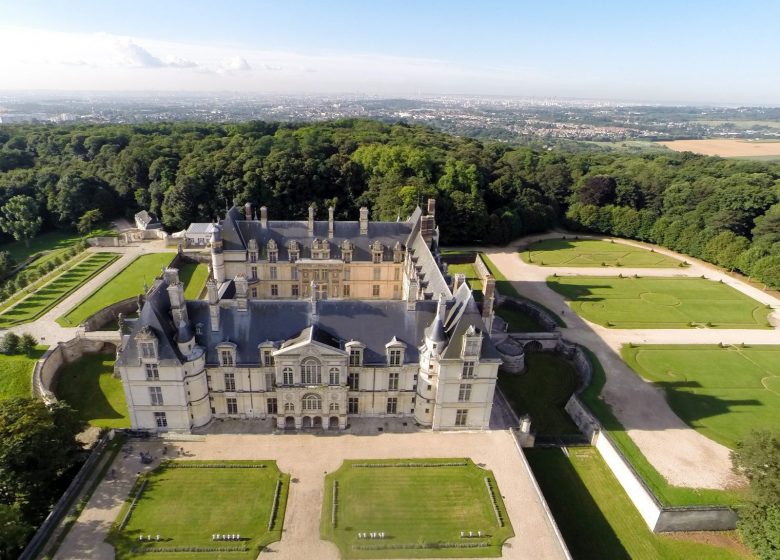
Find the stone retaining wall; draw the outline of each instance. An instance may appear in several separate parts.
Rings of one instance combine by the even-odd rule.
[[[82,322],[82,325],[87,332],[100,330],[104,326],[113,320],[117,319],[119,312],[126,315],[138,311],[138,297],[131,297],[111,305],[97,312]]]

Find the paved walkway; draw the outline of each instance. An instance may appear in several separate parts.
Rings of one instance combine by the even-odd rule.
[[[337,560],[340,554],[332,543],[319,539],[319,533],[325,474],[338,469],[344,459],[419,458],[467,457],[493,471],[505,502],[516,536],[505,543],[503,558],[514,560],[541,560],[566,558],[524,458],[516,447],[511,434],[505,431],[469,432],[423,432],[366,436],[344,435],[333,437],[301,434],[291,435],[207,435],[200,441],[178,441],[173,444],[183,450],[183,460],[274,459],[282,471],[290,474],[293,482],[290,486],[282,540],[269,546],[269,551],[260,555],[282,560]],[[112,548],[103,542],[141,467],[138,457],[140,448],[137,443],[134,452],[126,457],[118,456],[115,465],[118,478],[102,482],[60,548],[55,560],[111,560],[114,556]],[[146,448],[153,445],[152,454],[159,457],[161,441],[142,444]]]
[[[679,419],[667,404],[663,391],[638,377],[621,359],[619,353],[621,346],[629,342],[651,344],[717,344],[721,342],[732,344],[780,344],[780,334],[777,330],[663,329],[623,330],[609,329],[586,321],[571,311],[563,297],[547,287],[546,278],[552,274],[607,275],[673,276],[705,276],[728,284],[759,301],[778,309],[780,302],[771,294],[761,291],[706,264],[697,262],[684,269],[637,269],[622,267],[583,268],[540,266],[524,263],[517,254],[517,247],[539,239],[561,237],[554,233],[525,238],[506,248],[485,250],[493,262],[521,294],[546,306],[563,317],[569,328],[560,329],[565,338],[588,347],[597,355],[608,375],[603,396],[648,460],[671,484],[699,488],[724,488],[743,482],[732,473],[728,449],[701,435]],[[679,259],[691,259],[667,250],[655,250]],[[777,325],[777,310],[770,321]]]

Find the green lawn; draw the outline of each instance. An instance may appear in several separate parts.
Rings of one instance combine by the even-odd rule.
[[[145,284],[151,286],[155,278],[161,274],[161,269],[169,265],[175,254],[171,252],[142,255],[136,259],[120,272],[64,316],[56,320],[62,326],[76,326],[98,311],[112,304],[143,293]]]
[[[503,542],[514,534],[492,472],[477,467],[472,461],[464,459],[403,459],[395,460],[345,461],[339,469],[325,477],[325,494],[322,510],[321,537],[338,545],[342,558],[500,557]],[[490,482],[504,526],[499,525],[485,478]],[[385,532],[385,539],[358,539],[358,532]],[[486,532],[487,536],[480,538],[460,538],[460,531]],[[482,542],[489,546],[478,548],[458,548],[445,545]],[[337,483],[334,528],[333,507],[334,482]],[[437,465],[433,466],[401,466],[405,463]],[[382,467],[360,467],[372,464],[387,465]],[[463,466],[442,466],[443,463],[455,463]],[[438,543],[438,548],[429,547]]]
[[[255,559],[262,547],[281,538],[290,475],[280,473],[274,461],[178,461],[161,467],[146,476],[147,483],[125,527],[120,530],[120,525],[139,487],[134,489],[118,517],[108,539],[117,547],[117,559],[148,557],[167,559]],[[243,541],[213,541],[211,534],[239,534]],[[138,535],[161,535],[161,542],[139,542]],[[175,547],[199,547],[213,549],[199,552],[174,552]],[[245,551],[229,552],[218,550],[232,547],[243,547]],[[146,552],[135,550],[142,547],[152,549]],[[274,511],[273,505],[275,495],[278,505]],[[273,525],[269,530],[272,512],[274,516]],[[201,467],[195,468],[184,466],[196,464]]]
[[[60,254],[79,241],[82,237],[74,232],[52,231],[37,236],[29,241],[29,247],[22,241],[14,241],[0,245],[0,251],[8,251],[17,263],[21,263],[32,256],[40,253],[35,260],[35,267]],[[109,227],[101,227],[92,231],[88,237],[112,235],[116,235],[116,231]]]
[[[520,252],[520,256],[524,262],[542,266],[585,267],[612,266],[640,267],[645,268],[677,268],[683,265],[682,261],[645,249],[620,243],[602,240],[550,239],[535,242]]]
[[[574,365],[562,356],[553,353],[529,351],[525,353],[526,371],[520,375],[500,373],[498,379],[499,386],[518,415],[530,414],[534,431],[541,435],[579,434],[579,430],[564,409],[566,403],[577,388],[579,381]]]
[[[118,254],[101,252],[91,254],[66,270],[22,300],[0,313],[0,329],[34,320],[53,307],[63,299],[118,258]]]
[[[752,430],[772,426],[780,426],[780,346],[727,347],[699,345],[650,345],[632,347],[624,346],[621,352],[622,357],[639,375],[664,389],[670,406],[679,417],[707,437],[732,448]]]
[[[464,264],[456,264],[448,265],[448,272],[453,275],[457,273],[461,273],[465,275],[467,282],[472,290],[472,291],[481,292],[483,288],[481,280],[477,274],[473,263],[468,263]]]
[[[130,428],[129,416],[121,379],[113,377],[114,356],[109,354],[87,354],[77,361],[63,366],[58,375],[54,392],[58,398],[67,402],[78,414],[81,419],[94,426],[109,428]]]
[[[38,346],[29,356],[21,354],[15,355],[10,355],[0,354],[0,400],[15,397],[31,397],[31,392],[32,374],[35,363],[43,354],[47,347],[45,346]]]
[[[559,449],[526,449],[526,454],[536,477],[572,555],[575,560],[686,560],[695,559],[718,560],[734,560],[751,557],[732,550],[653,534],[649,529],[595,448],[568,448],[568,457]]]
[[[180,279],[185,285],[185,298],[189,300],[193,300],[199,298],[205,286],[205,283],[208,278],[208,266],[203,263],[185,263],[179,270],[179,275]]]
[[[556,277],[548,277],[548,286],[569,300],[574,311],[589,321],[605,326],[624,329],[709,327],[718,328],[769,328],[768,315],[772,311],[765,306],[725,284],[700,278],[628,277]]]

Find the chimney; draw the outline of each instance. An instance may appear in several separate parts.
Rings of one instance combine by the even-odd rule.
[[[267,207],[263,205],[260,209],[260,220],[262,227],[266,227],[268,218],[267,213]]]
[[[435,208],[436,200],[433,198],[429,198],[427,202],[427,214],[430,216],[435,216]]]
[[[361,207],[359,213],[360,211],[359,223],[360,221],[360,235],[364,236],[368,236],[368,218],[369,212],[367,207]]]
[[[311,204],[308,209],[308,235],[313,237],[314,231],[314,222],[315,208],[314,204]]]
[[[443,325],[445,321],[446,311],[446,299],[444,294],[440,292],[438,300],[437,313]]]
[[[334,207],[328,207],[328,238],[333,240],[334,234]]]
[[[237,307],[239,311],[247,311],[248,307],[248,282],[246,276],[243,274],[238,274],[234,279],[236,294]]]
[[[418,288],[418,282],[416,278],[410,278],[408,286],[408,290],[406,299],[407,305],[407,310],[412,311],[416,309],[417,294]]]
[[[430,245],[435,233],[435,221],[433,216],[423,216],[421,220],[420,232],[427,245],[431,246]]]
[[[220,331],[220,312],[218,291],[217,287],[217,283],[213,278],[209,278],[206,283],[208,297],[211,332]]]
[[[244,206],[245,218],[248,222],[252,220],[252,207],[251,203],[247,202]]]
[[[169,267],[164,269],[163,273],[163,277],[165,281],[168,285],[173,285],[179,282],[178,268]]]
[[[483,320],[485,323],[487,332],[490,333],[492,329],[493,315],[493,310],[495,301],[494,297],[495,289],[495,278],[491,275],[487,275],[483,281],[483,291],[482,314]]]
[[[313,280],[310,285],[311,314],[313,318],[316,318],[318,314],[318,304],[317,283]]]
[[[453,276],[453,286],[452,290],[454,294],[457,290],[458,290],[461,285],[465,283],[465,274],[461,273],[455,273]]]

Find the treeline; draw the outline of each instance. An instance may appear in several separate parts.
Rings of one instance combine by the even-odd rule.
[[[437,211],[444,244],[504,243],[523,234],[542,231],[558,225],[649,241],[743,272],[780,288],[780,188],[780,165],[673,153],[640,155],[611,152],[566,152],[455,137],[424,127],[354,120],[314,124],[287,124],[256,122],[229,125],[179,124],[51,126],[8,126],[0,129],[0,210],[16,195],[33,198],[44,229],[77,227],[88,212],[96,210],[105,218],[131,215],[142,207],[158,214],[170,232],[183,229],[192,221],[215,220],[235,200],[268,206],[271,218],[304,218],[308,204],[317,202],[321,219],[327,206],[335,205],[338,219],[356,219],[359,206],[369,206],[373,219],[405,218],[419,201],[434,195],[438,200]],[[30,201],[15,199],[17,207]]]

